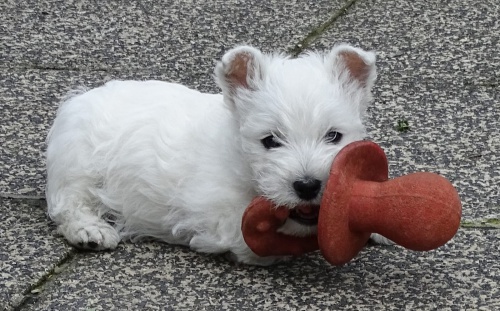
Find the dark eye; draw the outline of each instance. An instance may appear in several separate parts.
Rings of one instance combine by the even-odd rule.
[[[330,143],[335,144],[339,142],[342,138],[343,135],[341,133],[332,130],[325,135],[325,139],[327,143]]]
[[[261,140],[262,145],[267,149],[277,148],[278,147],[282,146],[282,144],[278,141],[276,137],[272,135],[270,135],[262,139]]]

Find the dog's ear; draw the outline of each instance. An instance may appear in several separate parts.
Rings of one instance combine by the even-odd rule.
[[[215,69],[215,75],[218,83],[225,94],[233,95],[238,88],[253,90],[257,89],[259,83],[262,79],[263,73],[263,68],[262,64],[263,60],[263,55],[258,49],[247,46],[240,46],[229,51],[223,56],[221,61],[217,65]]]
[[[358,82],[361,87],[371,89],[376,79],[376,67],[375,62],[376,58],[375,53],[364,51],[364,50],[343,44],[344,45],[339,45],[333,48],[327,58],[327,66],[333,69],[341,78],[346,79],[348,83],[354,81]]]

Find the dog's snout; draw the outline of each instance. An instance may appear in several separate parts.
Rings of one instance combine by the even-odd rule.
[[[317,197],[321,187],[321,181],[316,179],[310,179],[312,178],[308,179],[295,181],[293,184],[293,187],[296,193],[300,199],[307,200],[311,200]]]

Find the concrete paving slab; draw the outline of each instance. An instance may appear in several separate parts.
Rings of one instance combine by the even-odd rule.
[[[121,245],[115,252],[78,254],[72,262],[60,273],[40,288],[40,293],[25,306],[26,310],[243,310],[451,310],[493,310],[500,307],[499,274],[500,265],[497,254],[500,232],[489,230],[461,230],[452,242],[435,251],[425,253],[411,252],[398,247],[371,246],[367,248],[353,261],[342,267],[333,267],[326,263],[317,253],[268,268],[245,266],[236,266],[227,262],[221,257],[199,255],[184,248],[154,243]]]
[[[223,52],[239,43],[253,44],[268,50],[283,50],[294,45],[304,37],[315,27],[346,2],[345,0],[297,1],[224,1],[218,0],[202,1],[140,1],[110,2],[46,0],[22,5],[16,1],[9,0],[0,5],[6,28],[1,39],[6,61],[17,66],[48,68],[76,68],[84,70],[134,69],[154,68],[174,72],[193,80],[193,75],[202,72],[211,74],[215,58],[219,58]]]
[[[21,200],[4,198],[0,198],[0,310],[9,310],[22,302],[34,286],[50,274],[51,270],[67,257],[71,250],[65,243],[61,237],[57,236],[54,226],[48,224],[44,209],[37,200]]]
[[[332,26],[312,47],[321,49],[329,47],[335,42],[346,42],[378,52],[379,79],[376,85],[374,106],[370,109],[369,126],[370,136],[386,148],[391,164],[391,171],[393,176],[414,171],[435,171],[449,178],[459,190],[464,204],[464,217],[468,219],[500,217],[500,171],[498,167],[500,155],[500,49],[498,16],[500,12],[500,3],[493,1],[472,2],[464,0],[438,1],[406,1],[394,2],[378,0],[356,2],[347,13],[337,20]],[[410,132],[400,133],[395,130],[398,119],[409,121]]]
[[[475,2],[464,0],[434,1],[402,1],[394,2],[378,0],[358,1],[351,7],[348,13],[338,20],[321,38],[314,46],[319,47],[328,46],[333,42],[347,42],[378,51],[381,75],[389,75],[393,79],[397,78],[418,77],[418,81],[428,80],[445,82],[451,85],[480,85],[498,88],[500,84],[500,42],[498,17],[500,13],[500,2],[493,0]]]
[[[113,78],[128,79],[158,79],[182,83],[202,91],[219,92],[212,78],[213,66],[226,50],[239,43],[255,44],[265,50],[284,50],[298,42],[314,27],[342,5],[346,1],[313,1],[309,2],[213,1],[201,3],[196,1],[141,1],[96,3],[89,1],[40,1],[29,3],[8,0],[0,3],[0,18],[3,26],[0,31],[0,112],[0,143],[2,147],[0,155],[0,193],[22,193],[28,195],[42,195],[45,181],[44,141],[53,119],[59,99],[68,91],[79,86],[95,87]]]

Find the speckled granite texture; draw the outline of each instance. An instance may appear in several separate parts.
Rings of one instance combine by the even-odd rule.
[[[329,266],[317,253],[267,268],[234,265],[221,256],[205,256],[180,247],[157,243],[121,244],[115,252],[79,253],[68,247],[45,216],[39,200],[5,199],[5,193],[22,196],[43,195],[45,180],[43,152],[45,136],[54,117],[58,101],[67,91],[82,85],[93,87],[111,79],[159,79],[180,82],[203,91],[218,92],[211,76],[214,64],[224,51],[238,43],[251,43],[265,50],[286,51],[305,38],[313,28],[328,21],[346,1],[118,1],[68,0],[17,1],[8,0],[0,2],[0,310],[351,310],[500,310],[499,229],[461,229],[452,242],[435,251],[424,253],[410,252],[398,247],[369,246],[352,262],[340,268]],[[378,53],[379,80],[374,91],[375,97],[367,121],[371,138],[381,144],[387,152],[392,176],[423,170],[440,172],[458,186],[464,205],[464,216],[470,226],[480,227],[477,219],[500,218],[500,44],[500,3],[494,0],[400,1],[358,0],[323,32],[315,33],[310,48],[327,48],[342,40]],[[394,128],[400,118],[409,121],[410,131],[403,133]]]
[[[55,227],[48,224],[44,209],[37,200],[22,200],[0,198],[0,310],[8,309],[19,304],[30,289],[39,282],[62,260],[69,254],[71,248],[64,243],[61,238],[57,237]]]
[[[215,63],[225,51],[237,44],[245,43],[259,46],[268,51],[283,51],[293,46],[319,23],[328,18],[330,14],[343,4],[344,0],[328,1],[222,1],[218,0],[204,1],[133,1],[105,2],[72,0],[40,1],[35,4],[21,4],[10,0],[0,6],[5,27],[1,38],[6,61],[9,66],[58,70],[109,71],[142,71],[161,72],[165,79],[175,80],[195,87],[214,89],[210,77]]]
[[[364,250],[357,259],[340,268],[330,266],[316,254],[267,268],[231,265],[224,258],[199,255],[182,248],[159,244],[123,245],[115,252],[102,254],[80,254],[55,278],[46,283],[39,295],[26,309],[31,310],[137,310],[141,309],[164,310],[338,310],[343,308],[357,310],[476,310],[482,307],[494,309],[500,307],[500,291],[497,285],[500,279],[497,272],[500,268],[497,251],[500,235],[498,231],[461,231],[452,242],[437,251],[425,253],[409,252],[396,247],[370,247]]]

